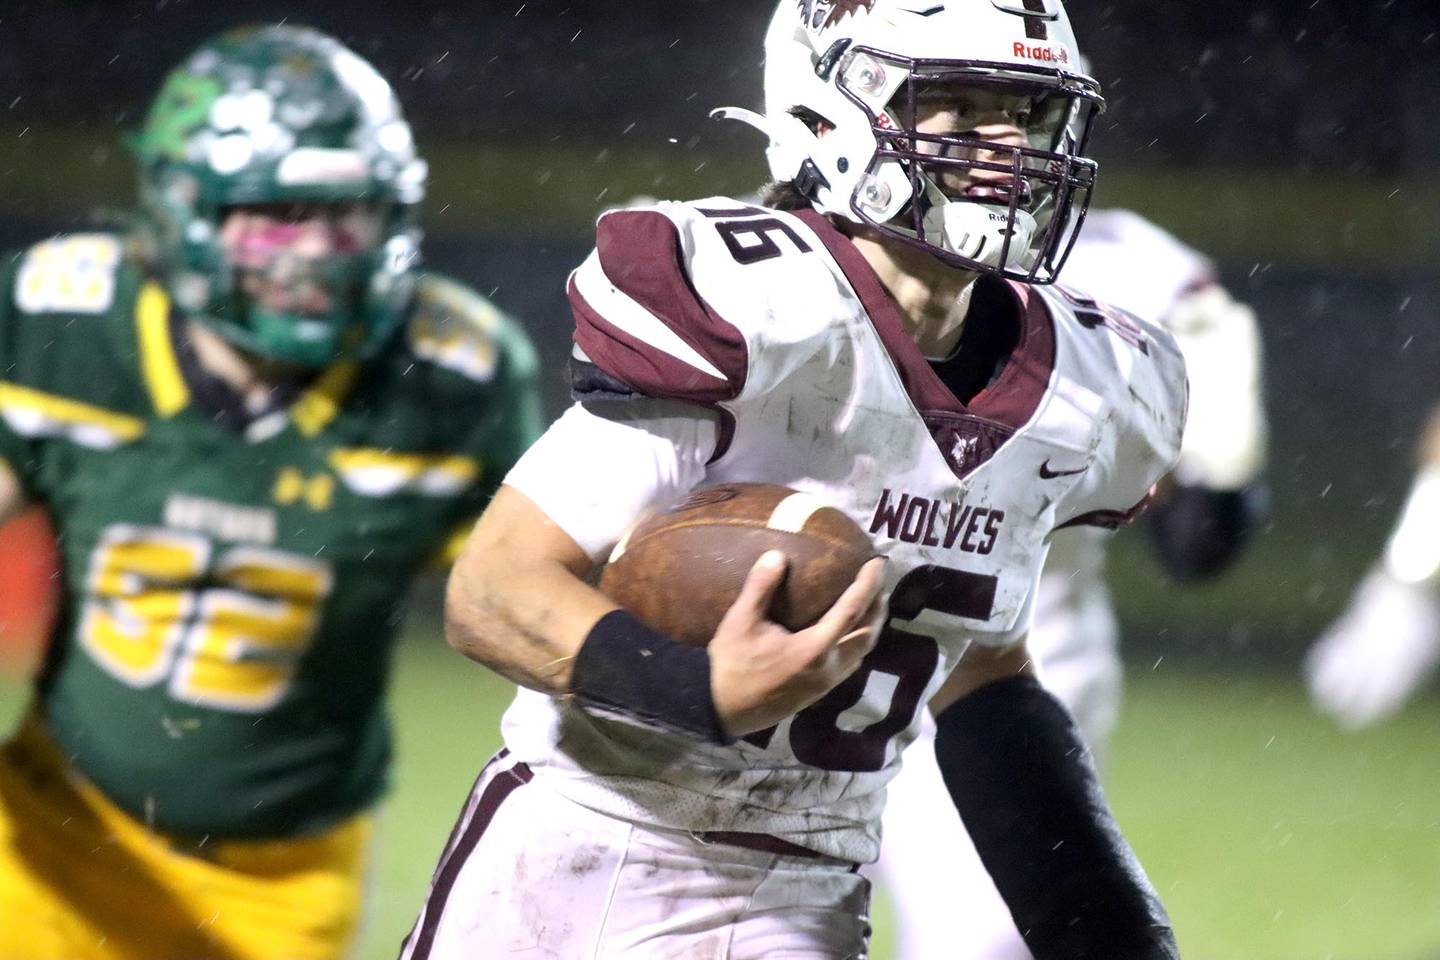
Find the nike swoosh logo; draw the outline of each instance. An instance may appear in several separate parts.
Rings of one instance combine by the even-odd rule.
[[[1048,457],[1042,464],[1039,469],[1039,475],[1041,479],[1051,479],[1064,476],[1082,473],[1088,469],[1088,464],[1077,469],[1069,470],[1050,470]]]

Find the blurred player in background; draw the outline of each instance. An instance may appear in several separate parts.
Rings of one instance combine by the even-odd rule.
[[[141,209],[133,232],[62,235],[37,244],[0,267],[0,517],[33,502],[47,510],[61,544],[63,599],[28,716],[0,753],[0,956],[8,960],[115,958],[341,958],[355,937],[374,819],[368,811],[383,790],[391,740],[383,699],[393,643],[409,582],[465,530],[539,426],[532,349],[516,326],[468,288],[418,268],[417,213],[426,174],[389,83],[339,41],[302,27],[237,29],[203,45],[168,77],[133,145],[140,167]]]
[[[482,772],[447,846],[403,955],[409,960],[512,955],[541,957],[856,958],[866,954],[869,888],[858,867],[876,858],[883,792],[927,702],[936,716],[938,763],[989,871],[1041,960],[1160,960],[1178,955],[1164,910],[1111,818],[1070,715],[1035,680],[1024,641],[1049,536],[1058,527],[1124,523],[1178,456],[1184,404],[1183,364],[1168,334],[1050,286],[1094,180],[1083,144],[1100,100],[1096,82],[1078,72],[1068,20],[1056,0],[914,3],[902,0],[780,0],[766,41],[766,117],[727,109],[767,132],[774,185],[763,207],[724,197],[609,212],[598,220],[596,251],[570,278],[575,325],[574,405],[518,463],[473,533],[451,577],[446,618],[451,644],[522,686],[503,723],[507,747]],[[665,637],[586,584],[590,575],[636,518],[702,485],[757,480],[801,489],[775,523],[797,530],[814,503],[830,503],[864,526],[885,555],[886,610],[875,602],[883,569],[873,559],[819,623],[792,634],[765,618],[785,559],[760,560],[706,650]]]
[[[1189,409],[1179,462],[1144,518],[1164,569],[1179,583],[1214,575],[1236,557],[1260,521],[1265,497],[1260,477],[1264,463],[1266,426],[1261,387],[1261,347],[1255,316],[1220,287],[1208,260],[1134,212],[1111,210],[1090,212],[1061,280],[1069,288],[1157,322],[1174,336],[1184,355],[1189,382]],[[954,956],[979,960],[1023,960],[1030,955],[1009,913],[977,857],[961,862],[949,851],[970,846],[929,750],[912,750],[891,786],[884,816],[882,854],[876,872],[897,913],[898,960]],[[1089,527],[1056,532],[1039,586],[1029,645],[1044,684],[1072,711],[1091,751],[1103,762],[1120,707],[1122,677],[1118,629],[1103,571],[1108,532]],[[934,736],[927,723],[921,737]]]
[[[1358,729],[1390,716],[1427,683],[1440,663],[1440,410],[1433,411],[1417,451],[1418,468],[1405,503],[1383,553],[1357,589],[1347,610],[1316,643],[1306,659],[1305,674],[1315,704],[1347,728]]]

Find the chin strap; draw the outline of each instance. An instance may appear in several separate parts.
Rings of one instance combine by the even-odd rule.
[[[1037,229],[1036,221],[1029,212],[1017,208],[1012,222],[1007,208],[999,205],[952,199],[946,196],[926,177],[925,196],[927,208],[922,221],[926,241],[987,266],[1027,269],[1035,262],[1031,244]],[[1007,232],[1011,234],[1006,263],[1001,264],[1000,259],[1005,246]]]

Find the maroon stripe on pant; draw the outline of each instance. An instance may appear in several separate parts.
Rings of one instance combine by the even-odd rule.
[[[501,771],[481,790],[468,823],[457,824],[458,840],[453,832],[444,857],[437,869],[424,905],[419,926],[402,945],[401,953],[404,957],[413,937],[414,945],[407,960],[428,960],[435,935],[447,901],[458,875],[502,804],[516,789],[532,780],[534,772],[524,763],[517,763],[511,768]],[[487,764],[487,768],[503,758],[507,751],[503,751]]]
[[[445,842],[430,881],[433,886],[450,853],[462,831],[469,822],[479,799],[477,795],[481,784],[489,777],[494,766],[505,759],[509,754],[508,748],[501,748],[481,769],[467,794],[461,812]]]

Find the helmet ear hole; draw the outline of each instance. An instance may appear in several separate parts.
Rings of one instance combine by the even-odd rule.
[[[822,131],[834,129],[835,124],[814,110],[802,106],[792,107],[789,113],[807,127],[813,135],[819,136]]]

